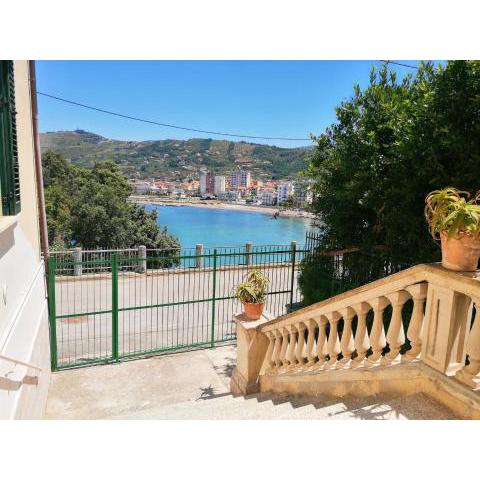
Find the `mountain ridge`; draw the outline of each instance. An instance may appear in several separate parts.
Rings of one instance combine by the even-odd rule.
[[[197,177],[200,170],[207,169],[219,174],[228,174],[242,167],[250,170],[254,177],[262,179],[275,179],[295,177],[307,166],[306,158],[313,147],[286,148],[240,141],[216,140],[205,138],[194,138],[186,140],[177,140],[173,139],[137,141],[109,139],[95,133],[78,129],[74,131],[61,131],[41,133],[40,138],[42,151],[52,150],[61,154],[76,166],[92,167],[96,161],[111,160],[118,164],[125,175],[130,178],[145,178],[154,177],[169,180],[184,180]]]

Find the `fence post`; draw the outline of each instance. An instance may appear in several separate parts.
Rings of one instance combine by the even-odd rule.
[[[247,242],[245,246],[246,255],[245,258],[245,262],[247,266],[250,266],[252,262],[252,256],[251,252],[252,252],[253,243],[251,242]]]
[[[201,268],[203,263],[203,251],[204,249],[203,244],[196,244],[195,251],[196,258],[195,261],[196,262],[195,265],[196,268]]]
[[[82,248],[80,247],[75,247],[73,251],[73,259],[74,263],[73,274],[75,276],[81,276],[82,274],[83,266],[81,262],[82,262]]]
[[[117,362],[119,358],[118,351],[118,257],[115,252],[111,257],[111,269],[112,273],[111,277],[112,287],[112,360]]]
[[[291,313],[293,307],[294,287],[295,272],[296,262],[296,252],[297,242],[292,240],[291,245],[291,259],[292,269],[291,274],[290,295],[290,311]]]
[[[146,246],[142,245],[138,247],[138,256],[140,260],[139,259],[138,269],[139,273],[145,273],[147,270],[147,259],[146,261],[147,253]]]
[[[211,348],[215,347],[214,346],[215,325],[216,307],[216,278],[217,256],[217,249],[214,249],[213,258],[213,274],[212,283],[213,287],[212,298],[212,312],[211,333]]]
[[[50,349],[51,367],[51,371],[56,371],[58,366],[57,347],[56,322],[55,280],[56,266],[56,259],[53,255],[48,258],[48,292],[49,314],[49,320],[50,326],[49,330],[50,336]]]

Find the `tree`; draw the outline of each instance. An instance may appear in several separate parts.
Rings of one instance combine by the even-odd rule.
[[[129,248],[144,244],[148,248],[161,248],[169,252],[178,251],[180,246],[178,240],[167,232],[166,227],[162,228],[157,224],[155,213],[146,211],[141,207],[127,201],[132,189],[116,164],[112,162],[96,163],[92,169],[77,167],[69,164],[60,155],[48,151],[42,157],[45,174],[44,180],[49,240],[56,243],[62,242],[65,246],[80,245],[85,248]]]
[[[356,84],[352,98],[342,102],[336,110],[337,120],[322,135],[313,138],[316,144],[314,154],[310,157],[307,174],[313,181],[314,200],[312,208],[317,215],[323,238],[321,248],[330,249],[357,247],[363,252],[373,252],[377,247],[387,254],[389,262],[400,266],[439,260],[439,250],[430,237],[423,217],[424,199],[431,190],[450,186],[469,191],[477,191],[480,166],[480,61],[451,61],[444,65],[434,66],[430,63],[422,63],[416,74],[398,80],[395,73],[386,67],[372,71],[369,86],[363,90]],[[312,288],[312,283],[307,281],[303,288]]]

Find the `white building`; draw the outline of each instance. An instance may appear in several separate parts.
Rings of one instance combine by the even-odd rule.
[[[50,376],[50,362],[48,308],[42,245],[45,254],[48,246],[43,195],[41,161],[36,118],[36,105],[34,63],[26,61],[4,61],[0,62],[0,149],[0,191],[2,201],[0,207],[0,371],[2,387],[0,391],[0,419],[27,418],[42,418],[45,410]]]
[[[283,202],[289,199],[294,193],[294,187],[293,183],[289,182],[283,182],[278,185],[277,192],[277,201],[278,203]]]
[[[244,170],[239,170],[231,175],[230,181],[230,185],[232,189],[245,188],[251,188],[251,172]]]
[[[227,201],[237,202],[241,200],[241,196],[240,192],[233,190],[228,190],[230,191],[225,191],[222,193],[218,194],[218,198],[222,200]]]
[[[206,194],[207,192],[207,173],[205,172],[200,172],[199,179],[199,191],[202,196]]]
[[[259,193],[258,197],[263,205],[271,206],[276,204],[277,198],[276,194],[274,190],[269,190],[265,189],[267,190],[261,190]]]
[[[215,176],[214,179],[214,193],[217,197],[218,196],[225,192],[226,188],[226,180],[225,176]]]
[[[294,202],[297,207],[301,207],[312,203],[313,199],[313,196],[312,192],[311,187],[308,183],[300,182],[296,182],[294,186],[294,193],[293,198]]]
[[[136,193],[142,194],[145,193],[159,193],[160,189],[153,183],[149,182],[134,182],[136,183],[132,184],[134,189],[135,189]]]

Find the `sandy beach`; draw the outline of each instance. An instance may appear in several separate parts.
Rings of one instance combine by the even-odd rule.
[[[176,200],[168,198],[155,197],[144,195],[132,195],[129,199],[133,202],[141,204],[146,204],[172,206],[185,206],[203,208],[226,209],[231,210],[250,211],[264,213],[272,215],[278,212],[279,216],[284,217],[314,218],[314,214],[302,210],[286,209],[282,208],[261,206],[230,203],[223,202],[216,200],[206,200],[202,201],[185,199],[186,200]]]

